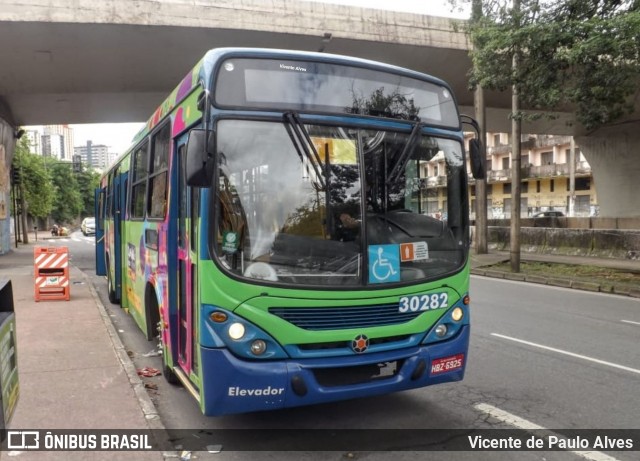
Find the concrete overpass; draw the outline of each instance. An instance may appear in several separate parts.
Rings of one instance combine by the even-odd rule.
[[[473,97],[467,88],[467,73],[470,66],[466,36],[452,27],[452,21],[445,18],[292,0],[49,0],[0,0],[0,156],[4,155],[5,172],[0,171],[0,220],[7,218],[8,182],[5,174],[15,146],[14,131],[19,125],[145,121],[165,96],[208,49],[223,46],[254,46],[322,51],[383,61],[429,73],[450,82],[464,113],[473,114]],[[613,216],[635,216],[640,214],[640,194],[635,194],[632,187],[640,173],[637,151],[638,122],[619,126],[613,135],[591,137],[577,141],[591,164],[596,178],[601,209]],[[510,94],[487,94],[489,131],[510,131],[509,111]],[[542,121],[522,128],[525,133],[577,134],[570,114],[561,114],[555,121]]]

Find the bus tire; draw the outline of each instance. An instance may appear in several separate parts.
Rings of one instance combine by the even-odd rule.
[[[113,278],[111,274],[110,262],[107,257],[107,273],[108,293],[108,297],[109,301],[113,304],[119,304],[119,300],[117,297],[115,288]]]
[[[166,357],[166,349],[163,343],[162,347],[163,369],[163,375],[165,379],[169,384],[173,385],[177,385],[181,384],[181,383],[178,377],[174,372],[172,368],[167,364]]]
[[[159,305],[154,288],[151,284],[147,284],[145,299],[145,305],[146,309],[145,317],[147,330],[146,333],[147,340],[152,340],[160,335],[159,327],[160,319]]]

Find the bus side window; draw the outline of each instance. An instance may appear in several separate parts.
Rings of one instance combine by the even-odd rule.
[[[160,131],[153,136],[152,147],[151,171],[149,177],[149,185],[148,216],[151,218],[164,218],[166,213],[166,208],[168,161],[170,145],[170,125],[168,122]]]
[[[130,207],[130,214],[131,218],[144,218],[145,203],[145,199],[147,187],[147,158],[148,142],[145,142],[143,145],[135,150],[133,160],[133,172]]]

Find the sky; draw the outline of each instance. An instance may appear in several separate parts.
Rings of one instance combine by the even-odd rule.
[[[109,146],[109,151],[114,153],[121,154],[129,147],[132,139],[143,126],[144,122],[139,123],[85,124],[70,125],[74,131],[74,146],[86,145],[87,140],[91,140],[93,144],[101,144]],[[431,15],[460,18],[465,19],[469,17],[468,9],[462,12],[453,11],[447,0],[306,0],[328,3],[348,5],[360,7],[372,8]]]

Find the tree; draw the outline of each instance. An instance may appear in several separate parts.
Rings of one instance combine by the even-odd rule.
[[[47,171],[45,165],[43,157],[33,154],[29,152],[29,143],[27,137],[22,137],[17,143],[13,160],[12,165],[19,168],[21,172],[21,190],[23,201],[21,205],[23,219],[22,223],[24,236],[23,237],[25,243],[28,243],[26,216],[29,215],[36,218],[45,218],[51,213],[54,197],[54,191]]]
[[[640,89],[640,0],[560,0],[556,1],[532,0],[483,0],[481,17],[477,13],[467,27],[473,46],[471,54],[473,64],[470,77],[471,86],[497,90],[513,89],[515,103],[511,114],[515,128],[522,121],[540,114],[531,115],[527,110],[542,109],[546,111],[573,110],[577,120],[588,131],[607,125],[633,112],[633,97]],[[513,271],[519,271],[519,217],[512,214],[511,239],[511,266]],[[514,130],[512,165],[515,173],[519,173],[519,129]],[[519,175],[514,173],[512,202],[516,215],[520,204]],[[453,7],[462,3],[473,3],[477,8],[479,0],[449,0]]]
[[[76,174],[76,178],[78,185],[78,189],[82,202],[82,209],[80,213],[81,216],[93,216],[95,213],[95,189],[98,188],[100,179],[100,174],[91,169],[86,169],[81,172]]]
[[[640,58],[639,53],[640,27],[640,0],[521,0],[519,12],[515,13],[510,0],[483,0],[483,17],[469,24],[467,29],[473,44],[471,55],[473,63],[470,80],[472,86],[479,84],[488,89],[507,90],[516,84],[520,90],[521,104],[524,110],[511,116],[527,119],[526,110],[541,109],[548,111],[574,110],[578,121],[589,131],[615,121],[633,111],[632,97],[640,88]],[[519,50],[519,64],[516,71],[512,66],[514,50]],[[450,0],[451,4],[469,3],[473,0]]]
[[[84,207],[83,201],[75,174],[73,173],[71,164],[54,161],[47,161],[47,166],[55,192],[55,200],[51,211],[51,215],[55,222],[59,224],[65,224],[70,223],[79,216]],[[93,192],[90,196],[93,197]]]

